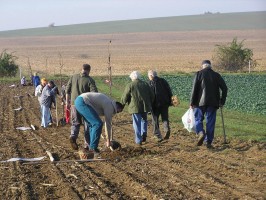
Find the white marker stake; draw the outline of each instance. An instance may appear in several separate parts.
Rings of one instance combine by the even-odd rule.
[[[47,151],[45,152],[47,153],[49,157],[51,162],[54,162],[54,157],[53,157],[51,152]]]
[[[36,130],[35,126],[31,124],[31,128],[34,130]]]

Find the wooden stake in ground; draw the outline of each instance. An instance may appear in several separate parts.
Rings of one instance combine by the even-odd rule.
[[[59,126],[58,113],[58,109],[57,106],[58,108],[57,103],[57,101],[56,97],[57,99],[57,94],[55,94],[55,100],[56,114],[56,120],[57,128]]]

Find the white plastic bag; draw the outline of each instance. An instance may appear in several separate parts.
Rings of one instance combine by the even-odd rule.
[[[195,118],[194,113],[192,108],[189,108],[186,113],[182,116],[182,121],[184,125],[184,128],[188,130],[190,132],[195,132]]]

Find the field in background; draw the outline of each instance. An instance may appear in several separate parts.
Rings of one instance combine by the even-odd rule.
[[[155,69],[159,72],[190,72],[198,70],[203,59],[212,59],[216,45],[229,44],[236,36],[239,41],[245,40],[244,45],[248,48],[252,49],[254,53],[254,59],[257,60],[258,65],[255,71],[266,71],[266,12],[246,12],[240,13],[211,14],[187,16],[157,18],[93,23],[28,29],[0,32],[0,50],[7,49],[19,58],[17,61],[23,70],[24,75],[29,76],[29,64],[33,71],[37,71],[46,76],[45,74],[59,74],[60,70],[60,53],[64,62],[62,73],[70,75],[79,71],[83,63],[88,63],[92,65],[92,75],[107,75],[108,55],[111,54],[111,59],[112,71],[114,75],[123,75],[128,74],[133,70],[138,70],[145,73],[149,69]]]
[[[149,69],[154,69],[159,72],[190,72],[198,70],[203,59],[211,59],[214,54],[215,44],[226,44],[231,42],[235,36],[240,41],[245,39],[245,47],[253,49],[255,58],[259,65],[255,71],[266,71],[266,30],[225,30],[216,31],[161,32],[113,34],[95,35],[63,36],[29,37],[20,37],[0,38],[0,45],[2,49],[7,49],[18,57],[17,63],[22,67],[24,75],[29,76],[28,57],[33,71],[37,71],[43,74],[59,74],[60,70],[60,61],[59,52],[62,56],[64,65],[63,68],[63,73],[69,75],[80,71],[82,64],[87,63],[91,64],[92,68],[91,75],[103,75],[107,74],[108,60],[108,45],[111,56],[112,71],[114,75],[123,75],[128,74],[133,70],[138,70],[145,73]],[[109,47],[110,38],[112,42]]]

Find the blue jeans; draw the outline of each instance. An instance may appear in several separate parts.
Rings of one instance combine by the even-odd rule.
[[[41,126],[45,128],[46,128],[51,121],[51,115],[50,108],[43,105],[41,105]]]
[[[214,138],[214,134],[216,119],[216,113],[217,109],[213,107],[203,106],[199,106],[201,107],[194,108],[195,121],[196,127],[196,132],[197,134],[202,131],[204,133],[206,133],[205,141],[210,144],[212,143]],[[204,119],[204,115],[206,118],[206,132],[204,129],[203,121]]]
[[[74,102],[76,109],[79,113],[84,119],[87,122],[89,130],[89,137],[90,141],[89,146],[90,149],[97,149],[99,143],[102,130],[103,123],[96,111],[89,105],[85,104],[85,103],[82,97],[78,96]]]
[[[53,123],[51,112],[51,108],[49,111],[50,112],[50,116],[48,120],[48,124],[51,123]],[[42,105],[40,105],[41,121],[42,121]]]
[[[146,112],[144,113],[136,113],[132,114],[133,123],[133,127],[135,132],[135,141],[138,145],[139,144],[142,142],[142,137],[146,137],[147,135],[147,114]]]

